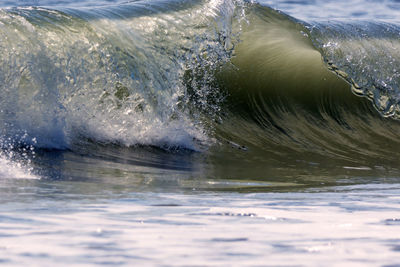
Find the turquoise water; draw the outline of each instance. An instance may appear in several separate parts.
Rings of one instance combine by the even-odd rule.
[[[195,1],[38,1],[1,1],[0,17],[0,263],[7,266],[96,265],[202,266],[397,266],[400,243],[396,235],[400,224],[399,210],[400,102],[400,34],[398,1]]]

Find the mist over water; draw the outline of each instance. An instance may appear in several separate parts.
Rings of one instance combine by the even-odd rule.
[[[333,265],[395,265],[400,243],[394,236],[398,226],[400,103],[400,48],[399,3],[395,1],[235,1],[227,0],[195,1],[178,0],[126,1],[0,1],[0,262],[9,265],[133,265],[263,265],[318,265],[329,262]]]

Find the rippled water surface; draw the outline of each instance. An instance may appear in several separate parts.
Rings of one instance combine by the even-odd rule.
[[[130,265],[134,264],[178,266],[196,265],[209,266],[244,265],[258,266],[297,265],[318,265],[327,263],[332,266],[355,265],[380,265],[393,266],[397,264],[400,242],[396,234],[400,226],[399,209],[399,196],[400,188],[398,184],[380,184],[323,188],[301,192],[245,194],[235,193],[192,192],[178,193],[135,192],[126,188],[110,187],[103,185],[94,193],[96,185],[85,182],[14,181],[4,180],[1,186],[0,260],[7,265],[72,265]]]

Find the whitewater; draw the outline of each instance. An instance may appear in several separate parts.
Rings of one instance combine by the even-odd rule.
[[[396,266],[400,243],[396,235],[399,225],[400,87],[400,3],[396,1],[279,1],[205,0],[73,1],[38,0],[34,1],[0,1],[0,263],[11,266],[30,265],[106,265],[225,266],[229,265],[268,266],[373,265]]]

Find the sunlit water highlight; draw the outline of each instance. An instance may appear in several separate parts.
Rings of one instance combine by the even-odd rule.
[[[396,234],[400,226],[399,209],[399,196],[400,188],[399,184],[350,186],[325,188],[303,192],[243,194],[233,193],[153,193],[133,192],[120,195],[104,190],[101,196],[83,195],[76,188],[84,189],[89,184],[61,182],[57,183],[41,182],[35,184],[28,182],[17,184],[3,181],[1,189],[2,196],[9,191],[21,195],[18,199],[2,200],[0,230],[0,258],[2,263],[8,265],[29,265],[33,264],[66,266],[71,264],[82,265],[112,265],[217,266],[233,265],[237,266],[318,265],[322,263],[332,266],[349,265],[353,266],[378,265],[393,266],[398,264],[399,240]]]

